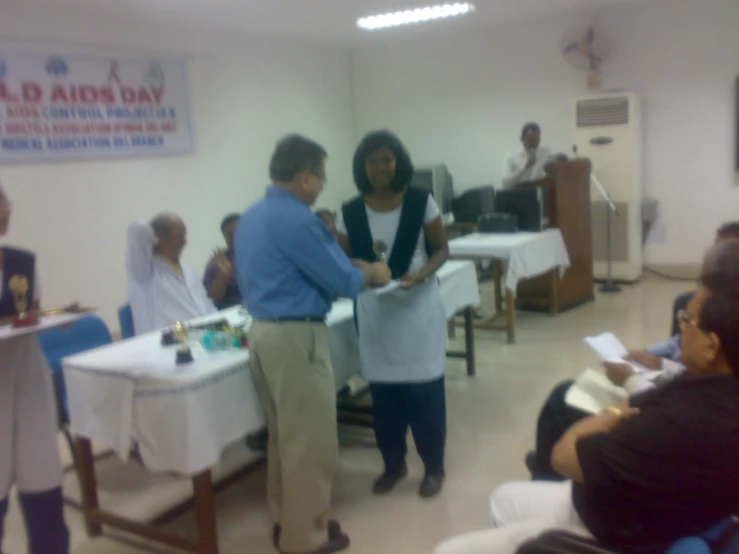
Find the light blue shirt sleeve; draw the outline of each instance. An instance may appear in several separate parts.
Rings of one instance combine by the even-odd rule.
[[[645,350],[651,354],[656,356],[674,361],[680,361],[680,335],[675,335],[666,341],[649,347]]]
[[[312,217],[299,227],[285,252],[303,274],[332,295],[347,298],[355,298],[364,287],[364,275],[362,271],[354,267],[349,259],[323,222],[316,217]]]

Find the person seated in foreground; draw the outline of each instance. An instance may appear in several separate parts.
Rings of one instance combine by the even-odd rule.
[[[150,223],[135,221],[129,225],[127,233],[127,254],[126,261],[129,301],[137,334],[141,334],[171,326],[179,321],[184,322],[217,311],[209,297],[197,273],[179,260],[186,243],[186,225],[178,215],[164,213],[156,216]]]
[[[227,249],[216,249],[206,268],[203,280],[203,284],[207,291],[208,295],[218,309],[221,310],[242,304],[243,299],[235,277],[234,266],[234,256],[233,243],[236,227],[240,218],[240,214],[235,213],[225,216],[221,224],[221,231],[226,243]]]
[[[553,469],[550,462],[553,448],[568,428],[591,414],[569,406],[566,402],[566,397],[575,381],[569,380],[555,386],[541,409],[537,424],[536,450],[526,454],[525,462],[534,480],[547,480],[560,481],[565,479]],[[675,333],[669,340],[652,346],[644,350],[633,350],[629,352],[629,360],[640,364],[651,370],[664,371],[659,380],[672,378],[683,370],[680,358],[679,334]],[[654,377],[646,377],[636,374],[630,364],[605,363],[606,374],[615,385],[626,388],[629,397],[654,387]],[[739,222],[731,222],[723,225],[717,230],[714,245],[729,239],[739,239]],[[695,293],[691,292],[687,301]]]
[[[492,515],[497,528],[449,540],[438,547],[435,554],[502,554],[515,552],[520,545],[547,530],[561,529],[589,537],[611,551],[633,554],[661,554],[682,537],[700,535],[739,510],[739,480],[736,473],[739,462],[739,340],[739,240],[729,240],[715,245],[706,256],[698,290],[685,311],[680,313],[681,359],[687,370],[677,378],[572,426],[554,448],[552,463],[555,470],[572,480],[564,483],[531,482],[509,483],[497,489],[491,497]]]

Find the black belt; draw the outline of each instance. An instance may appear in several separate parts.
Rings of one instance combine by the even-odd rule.
[[[321,323],[326,323],[326,316],[289,316],[291,317],[286,317],[270,318],[259,320],[258,321],[270,322],[274,323],[293,322]]]

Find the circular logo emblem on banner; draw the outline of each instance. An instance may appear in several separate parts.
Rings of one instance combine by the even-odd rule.
[[[68,66],[66,62],[63,58],[59,57],[52,57],[46,62],[45,68],[48,74],[52,76],[60,77],[66,75],[68,72]]]

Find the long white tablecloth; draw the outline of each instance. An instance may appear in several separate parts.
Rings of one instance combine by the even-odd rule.
[[[164,348],[160,346],[161,332],[154,332],[64,359],[63,364],[73,433],[113,447],[119,456],[126,460],[135,442],[143,461],[150,471],[171,471],[191,476],[212,467],[218,462],[225,447],[264,425],[264,415],[248,368],[249,356],[248,349],[209,353],[193,346],[194,363],[181,366],[175,364],[175,346]],[[337,300],[327,319],[329,345],[338,390],[353,376],[360,372],[356,331],[354,325],[352,300]],[[445,309],[449,317],[465,307],[478,305],[480,301],[473,262],[449,261],[438,272]],[[242,322],[247,317],[241,308],[233,308],[197,322],[226,318],[232,323]]]
[[[560,229],[547,229],[541,232],[521,232],[510,234],[499,234],[495,233],[485,234],[476,233],[457,238],[449,242],[450,254],[456,258],[491,258],[507,260],[508,268],[505,278],[506,288],[515,293],[519,281],[543,274],[558,267],[561,277],[570,265],[570,260]]]

